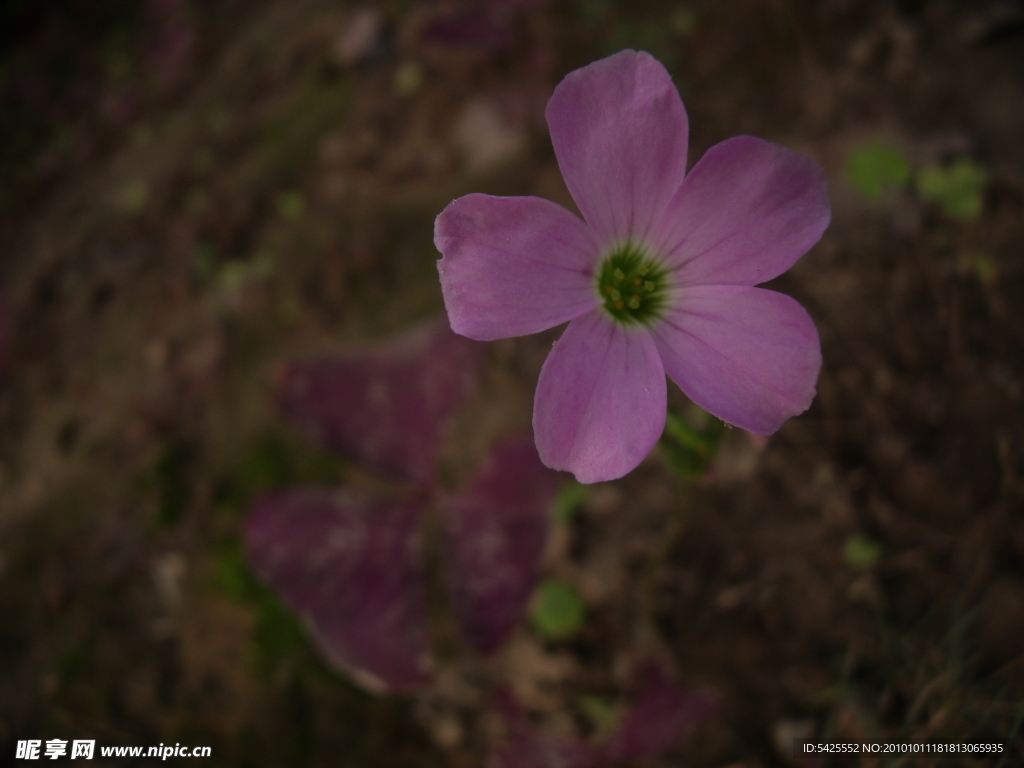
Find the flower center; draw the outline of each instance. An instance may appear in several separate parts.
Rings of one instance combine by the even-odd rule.
[[[662,317],[668,290],[668,272],[658,260],[649,256],[643,247],[630,240],[613,250],[605,259],[597,273],[597,289],[604,303],[605,310],[617,321],[626,324],[647,324]]]

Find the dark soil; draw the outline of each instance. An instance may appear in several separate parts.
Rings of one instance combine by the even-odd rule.
[[[524,627],[494,663],[546,728],[587,727],[580,697],[628,695],[632,668],[653,656],[686,685],[715,693],[719,711],[653,765],[780,766],[791,764],[786,739],[804,732],[825,738],[1004,742],[1005,767],[1024,763],[1024,6],[1007,1],[695,0],[691,3],[555,1],[514,12],[505,38],[442,43],[429,30],[447,5],[395,1],[380,4],[381,33],[361,49],[350,40],[356,6],[327,0],[9,3],[0,14],[0,273],[11,315],[0,393],[0,765],[13,761],[17,739],[90,738],[107,745],[210,744],[210,765],[482,766],[492,717],[456,660],[442,669],[433,688],[415,696],[373,697],[327,666],[283,606],[249,574],[240,547],[241,520],[256,493],[295,482],[343,482],[351,469],[288,428],[274,408],[275,375],[284,361],[390,335],[443,310],[434,262],[433,217],[453,198],[471,191],[540,195],[570,206],[542,121],[545,99],[565,72],[626,46],[649,50],[670,68],[690,113],[692,164],[711,144],[745,132],[815,156],[829,175],[834,221],[820,243],[773,286],[804,303],[820,328],[825,362],[814,406],[762,445],[731,429],[705,479],[682,482],[659,451],[624,480],[595,487],[572,522],[555,530],[545,568],[575,585],[589,604],[586,626],[572,641],[544,642]],[[849,153],[876,139],[898,146],[916,168],[966,157],[987,171],[981,214],[959,218],[907,188],[865,201],[844,174]],[[489,405],[507,423],[528,423],[530,396],[551,335],[494,343],[489,366],[510,393]]]

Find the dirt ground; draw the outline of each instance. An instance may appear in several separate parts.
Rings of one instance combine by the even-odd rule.
[[[671,70],[690,115],[692,164],[712,144],[739,133],[758,135],[819,159],[829,179],[834,221],[819,245],[772,285],[807,306],[822,336],[824,364],[814,405],[763,444],[728,429],[709,471],[697,481],[680,479],[659,450],[623,480],[593,487],[576,516],[555,529],[544,568],[576,586],[588,605],[585,626],[570,640],[545,641],[524,625],[496,662],[537,721],[552,729],[589,728],[581,700],[629,694],[629,672],[641,659],[658,658],[681,683],[718,699],[716,713],[650,766],[791,766],[787,740],[801,734],[848,740],[1003,741],[1003,759],[908,760],[911,765],[1024,765],[1024,28],[1024,4],[999,0],[831,0],[446,2],[385,1],[377,6],[325,0],[66,2],[9,4],[0,14],[0,280],[8,310],[0,334],[0,764],[13,764],[17,739],[90,738],[104,744],[210,744],[210,766],[484,766],[491,714],[458,658],[442,666],[431,688],[410,696],[371,696],[325,663],[291,615],[245,566],[241,522],[258,492],[301,482],[347,482],[352,468],[290,428],[274,406],[275,383],[284,362],[386,337],[443,311],[432,241],[433,219],[452,198],[473,191],[544,196],[571,207],[542,121],[545,101],[564,73],[627,46],[650,51]],[[980,211],[961,215],[906,180],[872,199],[849,177],[849,157],[874,142],[897,148],[913,170],[965,160],[984,170]],[[488,352],[492,399],[476,406],[485,425],[527,423],[537,372],[555,333],[495,343]],[[449,460],[467,460],[473,440],[454,441]]]

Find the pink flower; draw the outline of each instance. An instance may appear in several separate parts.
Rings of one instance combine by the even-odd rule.
[[[659,439],[666,417],[666,373],[699,406],[730,423],[759,434],[773,434],[786,419],[809,408],[821,364],[820,342],[811,317],[793,298],[754,286],[784,273],[820,238],[831,218],[823,171],[812,159],[757,138],[741,135],[714,145],[686,175],[688,122],[684,106],[665,68],[647,53],[626,50],[568,74],[547,103],[546,116],[558,164],[583,220],[552,202],[534,197],[500,198],[475,193],[453,201],[435,220],[435,244],[443,255],[438,265],[445,304],[453,331],[473,339],[490,340],[533,333],[570,322],[544,364],[536,391],[533,420],[538,453],[547,466],[573,472],[581,483],[617,479],[635,468]]]

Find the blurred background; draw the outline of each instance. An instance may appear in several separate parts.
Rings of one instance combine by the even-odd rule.
[[[564,493],[542,566],[570,595],[558,631],[536,616],[516,630],[499,668],[539,728],[596,734],[612,716],[639,659],[656,658],[680,684],[715,697],[717,709],[650,765],[787,766],[792,737],[1003,740],[1006,766],[1024,764],[1024,179],[1024,3],[1005,0],[690,0],[394,0],[375,4],[331,0],[9,0],[0,6],[0,764],[12,762],[17,739],[88,738],[103,744],[210,744],[213,766],[483,766],[494,719],[464,662],[444,651],[432,684],[413,694],[373,696],[327,663],[284,603],[251,572],[242,543],[244,517],[259,493],[300,483],[349,483],[357,469],[288,426],[275,395],[286,363],[382,340],[443,312],[432,243],[433,219],[452,198],[471,192],[541,195],[571,208],[542,119],[545,101],[564,73],[628,46],[649,51],[670,69],[691,118],[690,164],[721,139],[748,132],[811,155],[827,169],[834,220],[821,242],[773,286],[805,304],[822,334],[824,365],[814,406],[766,441],[714,426],[673,388],[674,428],[648,460],[623,480]],[[485,392],[476,399],[472,429],[454,429],[444,457],[452,484],[477,457],[481,437],[528,424],[533,386],[555,333],[487,345]]]

